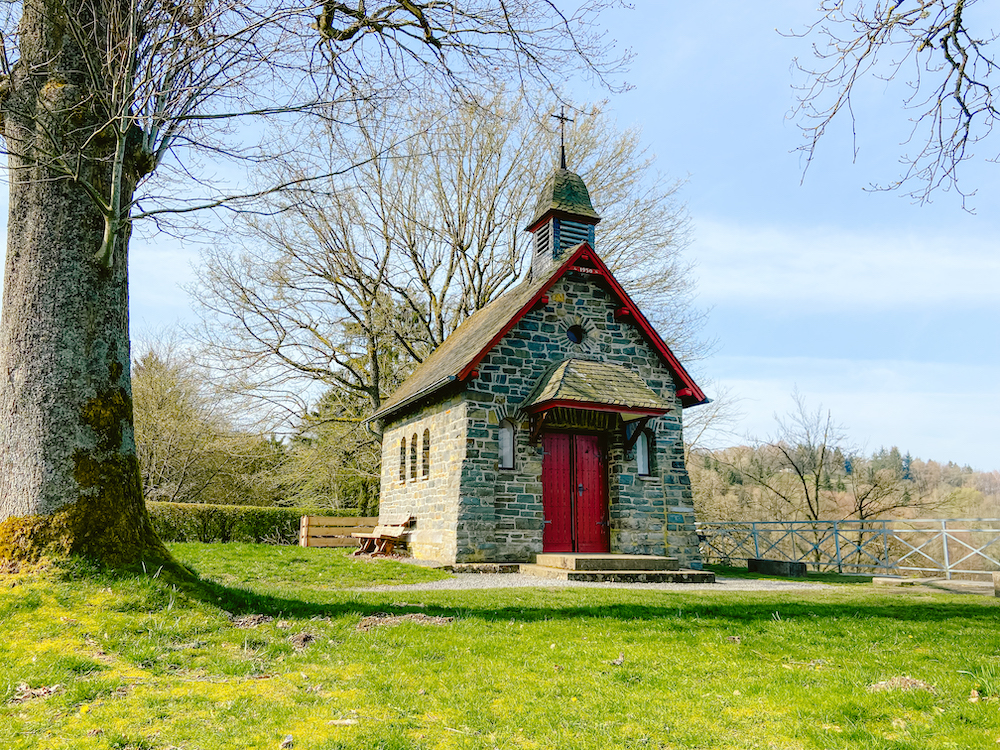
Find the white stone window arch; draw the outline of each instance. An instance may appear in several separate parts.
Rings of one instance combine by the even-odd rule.
[[[509,419],[504,419],[499,426],[498,450],[499,456],[499,469],[514,469],[515,463],[515,427],[513,422]]]
[[[637,470],[637,474],[641,476],[649,476],[651,473],[651,464],[650,460],[651,446],[651,435],[649,431],[644,429],[640,433],[635,445],[635,451]]]

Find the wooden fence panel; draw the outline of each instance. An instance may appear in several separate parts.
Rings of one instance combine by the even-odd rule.
[[[333,547],[358,546],[359,541],[351,536],[354,533],[371,533],[378,524],[378,517],[347,517],[303,516],[300,523],[299,544],[304,547]]]

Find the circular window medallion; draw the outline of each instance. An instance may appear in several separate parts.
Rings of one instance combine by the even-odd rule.
[[[576,324],[569,327],[566,332],[567,337],[572,343],[577,344],[582,343],[586,336],[586,333],[584,329],[581,325]]]

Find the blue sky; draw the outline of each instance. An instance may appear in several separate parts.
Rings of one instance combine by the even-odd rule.
[[[1000,469],[1000,295],[1000,248],[996,207],[1000,192],[1000,166],[981,162],[966,169],[963,184],[979,188],[968,213],[956,194],[938,194],[930,205],[919,206],[897,193],[865,192],[870,183],[888,181],[900,174],[897,159],[909,130],[897,89],[872,79],[859,93],[856,110],[859,154],[855,164],[849,120],[831,128],[803,182],[800,131],[789,115],[795,104],[793,58],[809,56],[809,41],[777,33],[803,30],[815,17],[812,3],[792,1],[679,3],[638,0],[634,10],[610,14],[611,35],[637,55],[628,79],[634,89],[611,99],[621,125],[639,124],[663,171],[690,179],[684,191],[695,229],[689,257],[697,266],[700,305],[711,309],[705,333],[718,341],[715,354],[696,369],[740,397],[745,418],[735,432],[763,436],[774,432],[774,414],[789,411],[796,387],[812,407],[827,407],[855,444],[873,450],[894,444],[920,458],[967,463],[981,470]],[[1000,8],[980,14],[986,26],[1000,31]]]
[[[980,470],[1000,469],[1000,296],[997,202],[1000,195],[1000,166],[980,163],[967,169],[964,184],[978,187],[974,214],[963,211],[956,195],[939,194],[931,205],[918,206],[898,194],[864,192],[865,186],[897,176],[896,158],[908,131],[896,91],[872,80],[858,95],[858,160],[855,164],[848,120],[831,129],[803,183],[799,128],[787,117],[794,104],[792,59],[809,55],[809,40],[784,37],[775,30],[800,31],[814,18],[813,4],[795,0],[696,3],[636,0],[634,10],[609,13],[609,36],[637,55],[627,79],[635,88],[610,99],[621,125],[639,125],[663,172],[689,179],[684,191],[695,230],[688,257],[696,264],[700,305],[711,310],[704,335],[717,341],[716,352],[695,371],[738,396],[745,417],[734,429],[736,435],[766,436],[774,430],[774,414],[789,411],[796,387],[812,407],[828,407],[856,445],[872,450],[894,444],[920,458],[967,463]],[[180,286],[192,278],[198,249],[161,236],[133,239],[130,265],[133,330],[139,334],[191,319],[191,302]],[[1000,31],[1000,9],[975,7],[987,24]],[[580,98],[600,99],[608,94],[580,87]],[[718,446],[739,440],[731,436],[715,438]]]

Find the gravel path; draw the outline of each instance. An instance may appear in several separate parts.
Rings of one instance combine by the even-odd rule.
[[[827,584],[793,581],[729,578],[718,577],[715,584],[675,583],[596,583],[543,578],[519,573],[509,574],[456,574],[451,578],[428,583],[358,588],[352,590],[365,592],[463,590],[532,587],[547,588],[565,587],[586,588],[616,588],[642,590],[684,591],[776,591],[835,588]]]

